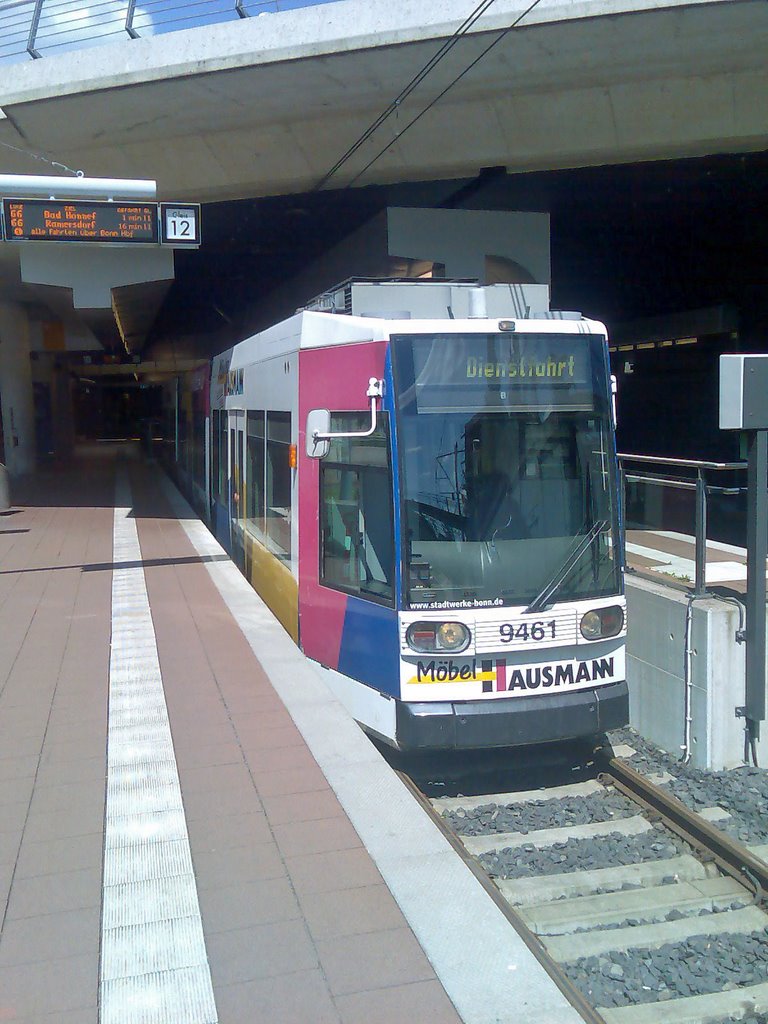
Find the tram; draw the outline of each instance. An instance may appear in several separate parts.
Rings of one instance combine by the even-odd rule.
[[[324,667],[327,683],[365,729],[401,750],[506,747],[596,736],[629,721],[625,660],[626,615],[611,385],[605,326],[580,315],[549,313],[540,286],[347,281],[292,317],[221,354],[212,361],[205,438],[209,522],[215,533],[306,656]]]

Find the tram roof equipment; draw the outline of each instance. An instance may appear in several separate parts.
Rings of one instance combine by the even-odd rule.
[[[548,284],[503,284],[481,285],[471,280],[432,279],[422,280],[395,278],[391,279],[349,278],[316,296],[303,306],[302,310],[392,319],[456,319],[494,317],[583,319],[581,313],[550,312]]]

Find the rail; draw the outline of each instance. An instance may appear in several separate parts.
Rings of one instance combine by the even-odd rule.
[[[580,984],[573,969],[581,957],[594,961],[586,970],[604,973],[599,960],[625,964],[613,955],[636,948],[674,948],[696,935],[715,946],[719,937],[731,942],[731,920],[718,918],[717,909],[743,914],[754,929],[767,912],[768,862],[672,794],[666,785],[635,770],[607,746],[590,753],[584,781],[562,786],[562,773],[551,786],[539,779],[535,790],[516,792],[511,762],[488,773],[489,787],[464,764],[460,784],[449,768],[448,785],[478,795],[445,799],[428,797],[441,777],[439,762],[433,762],[421,777],[412,777],[405,762],[396,770],[399,777],[582,1019],[589,1024],[614,1024],[621,1020],[656,1022],[725,1018],[734,1008],[723,1009],[724,991],[709,988],[692,1003],[684,997],[670,1003],[627,986],[622,1003],[600,1002],[600,991],[586,979]],[[558,874],[544,852],[588,839],[590,848],[596,839],[639,819],[673,833],[688,849],[684,858],[678,845],[660,860],[626,857],[626,848],[596,865],[593,852],[583,852],[585,870],[571,858],[562,856],[562,874]],[[634,813],[614,817],[614,806],[606,816],[588,806],[595,793],[588,786],[593,778],[634,805]],[[562,800],[563,814],[549,813],[496,826],[498,812],[545,805]],[[726,906],[713,902],[683,907],[688,878],[705,891],[726,893]],[[503,864],[484,861],[484,854],[518,854],[530,871],[506,874]],[[476,813],[471,830],[457,829],[447,804]],[[676,932],[677,922],[687,915],[692,922],[698,909],[708,909],[712,915],[684,931]],[[740,987],[734,998],[747,1006],[755,990]],[[644,910],[629,891],[643,889],[649,898]],[[539,864],[527,859],[527,850],[544,854]],[[644,830],[627,829],[625,836],[641,836]],[[681,864],[684,860],[696,862],[699,872]],[[737,887],[721,886],[727,875]],[[587,813],[574,813],[580,802]],[[662,834],[656,833],[657,845],[662,845]],[[637,943],[631,940],[637,926]],[[503,792],[491,791],[498,784]]]
[[[622,508],[626,509],[626,483],[640,483],[644,485],[695,491],[695,566],[694,595],[700,596],[706,593],[706,549],[708,533],[709,496],[714,493],[729,495],[746,494],[746,487],[735,487],[717,486],[708,482],[706,476],[707,472],[741,472],[747,469],[747,462],[718,462],[702,460],[692,460],[625,453],[618,454],[622,500]],[[667,475],[627,472],[627,463],[633,463],[693,471],[689,477],[671,477]]]
[[[123,39],[128,41],[159,35],[179,30],[236,21],[328,3],[335,0],[171,0],[95,0],[85,3],[74,0],[0,0],[0,64],[40,59],[46,56]]]
[[[711,857],[719,869],[753,890],[754,903],[764,903],[768,895],[768,864],[754,854],[743,844],[731,838],[713,824],[685,806],[681,801],[652,782],[618,758],[612,757],[599,777],[604,784],[610,784],[629,798],[644,805],[650,820],[656,815],[664,824],[687,842],[702,855]]]
[[[469,853],[461,838],[435,809],[429,799],[407,772],[396,768],[396,774],[407,789],[478,882],[564,996],[579,1014],[585,1024],[606,1024],[605,1019],[570,980],[560,965],[548,953],[543,943],[525,922],[515,907],[511,905],[482,866],[478,858]]]

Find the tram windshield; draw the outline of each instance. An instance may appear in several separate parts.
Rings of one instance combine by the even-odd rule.
[[[609,378],[603,337],[580,334],[499,334],[402,335],[391,338],[397,403],[404,545],[405,601],[412,608],[474,608],[525,604],[536,610],[554,602],[604,596],[620,591],[614,445],[611,427]]]

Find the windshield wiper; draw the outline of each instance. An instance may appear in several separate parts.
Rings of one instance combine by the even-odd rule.
[[[547,606],[568,577],[584,553],[591,547],[595,540],[609,524],[607,520],[600,520],[595,522],[589,532],[579,539],[563,563],[547,582],[539,593],[525,610],[524,614],[538,612]]]

